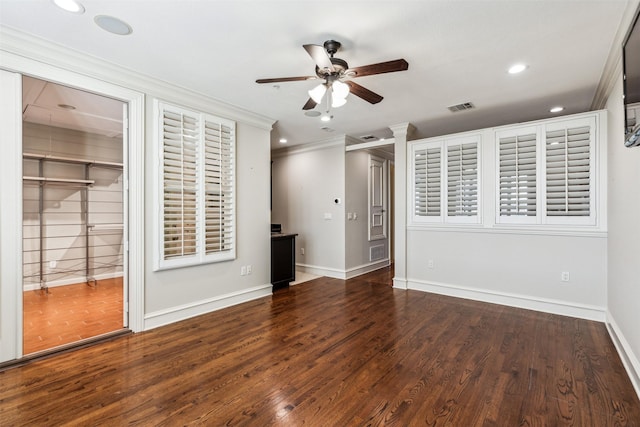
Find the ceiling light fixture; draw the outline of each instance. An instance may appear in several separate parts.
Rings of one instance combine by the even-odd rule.
[[[321,121],[324,122],[329,122],[332,118],[332,116],[327,113],[328,114],[326,114],[321,117]]]
[[[280,138],[279,142],[283,144],[287,143],[288,142],[286,138]]]
[[[556,113],[560,112],[564,110],[564,107],[560,106],[558,106],[551,108],[549,111],[552,113]]]
[[[94,18],[94,22],[102,29],[113,34],[120,35],[128,35],[133,32],[132,28],[125,22],[117,18],[111,16],[103,15],[99,15]]]
[[[511,74],[517,74],[522,72],[528,68],[528,66],[520,63],[521,64],[516,64],[512,66],[508,69],[508,73]]]
[[[327,87],[325,83],[323,83],[308,91],[309,96],[318,104],[321,102],[327,90]]]
[[[72,13],[81,14],[85,12],[85,9],[83,5],[74,0],[52,0],[54,4],[64,10]]]

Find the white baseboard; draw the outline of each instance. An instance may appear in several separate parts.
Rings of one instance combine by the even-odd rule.
[[[382,268],[389,267],[390,263],[389,259],[384,259],[357,266],[346,270],[346,279],[348,279],[374,271]]]
[[[456,297],[515,307],[543,312],[584,319],[605,322],[606,316],[604,307],[591,306],[535,297],[497,292],[448,284],[422,281],[412,279],[408,279],[406,288]]]
[[[393,288],[401,289],[405,290],[408,289],[408,281],[404,278],[394,277],[393,280]]]
[[[297,263],[295,268],[301,271],[315,275],[329,277],[339,279],[346,279],[346,274],[345,270],[342,270],[333,268],[323,267],[305,264]]]
[[[616,348],[634,388],[639,398],[640,398],[640,362],[634,353],[624,335],[620,329],[611,313],[607,310],[606,314],[607,318],[606,325],[610,336]]]
[[[46,282],[46,286],[49,288],[74,284],[83,283],[87,281],[86,276],[75,276],[67,279],[48,282]],[[92,276],[93,279],[98,280],[102,280],[123,277],[123,272],[116,272],[114,273],[107,273],[99,275]],[[41,285],[38,283],[29,283],[24,285],[23,289],[24,291],[39,290]]]
[[[389,259],[384,259],[354,267],[344,270],[298,263],[296,265],[296,269],[305,273],[345,280],[383,268],[390,265]]]
[[[200,315],[267,296],[272,295],[272,284],[267,284],[239,291],[192,303],[174,307],[145,314],[144,319],[144,326],[143,330],[149,330]]]

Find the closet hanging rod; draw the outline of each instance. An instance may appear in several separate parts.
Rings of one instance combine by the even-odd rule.
[[[103,161],[99,160],[75,158],[45,154],[23,152],[23,157],[29,159],[40,159],[44,160],[61,162],[83,164],[87,164],[105,167],[122,168],[124,163]]]
[[[96,184],[94,180],[73,179],[61,178],[53,178],[33,176],[23,176],[23,181],[40,182],[46,184],[74,184],[87,185],[91,185]]]

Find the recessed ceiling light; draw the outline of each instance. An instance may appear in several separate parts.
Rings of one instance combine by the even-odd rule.
[[[55,5],[65,10],[66,11],[78,14],[81,14],[85,12],[85,9],[83,5],[74,0],[52,0]]]
[[[527,69],[527,65],[523,64],[515,64],[508,69],[508,72],[511,74],[517,74],[522,72]]]
[[[333,117],[327,114],[321,117],[321,121],[325,122],[329,122],[332,118]]]
[[[133,32],[132,28],[125,22],[117,18],[111,16],[103,15],[99,15],[94,18],[94,22],[101,28],[111,33],[118,35],[128,35]]]
[[[564,107],[560,106],[558,106],[551,108],[549,111],[552,113],[556,113],[560,112],[564,110]]]
[[[287,143],[287,139],[285,138],[280,138],[279,142],[283,144]]]

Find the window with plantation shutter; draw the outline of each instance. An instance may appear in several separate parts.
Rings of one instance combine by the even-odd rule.
[[[441,147],[434,147],[427,149],[417,150],[414,157],[414,181],[415,179],[414,196],[415,200],[414,207],[414,214],[419,217],[439,217],[441,214]]]
[[[430,140],[415,142],[411,145],[411,168],[410,175],[412,179],[412,222],[417,223],[477,223],[479,219],[479,136],[446,139]]]
[[[591,170],[590,165],[591,129],[590,125],[553,130],[547,130],[545,136],[546,184],[546,215],[550,217],[589,217],[591,213]]]
[[[516,133],[498,134],[499,199],[498,214],[502,222],[530,222],[535,223],[537,212],[537,137],[536,128],[531,129],[523,129]]]
[[[497,183],[498,199],[496,205],[496,222],[504,224],[561,225],[595,225],[595,190],[594,167],[596,120],[593,116],[546,122],[498,131],[496,135]]]
[[[155,106],[157,125],[157,142],[159,149],[159,176],[157,230],[159,240],[155,265],[155,270],[227,260],[235,258],[235,157],[235,123],[206,114],[185,109],[156,101]]]
[[[476,217],[478,214],[478,145],[476,141],[469,143],[455,143],[447,145],[447,216],[452,217]]]

